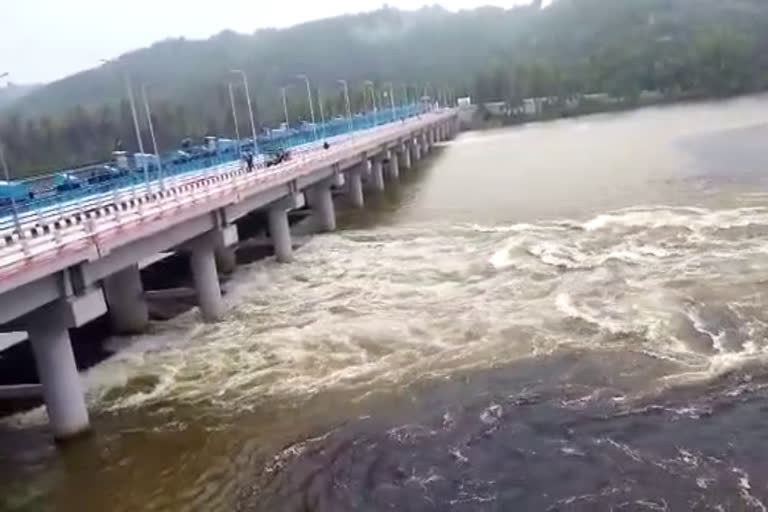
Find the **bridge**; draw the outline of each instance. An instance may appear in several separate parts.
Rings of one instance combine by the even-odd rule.
[[[458,129],[457,113],[452,109],[440,109],[412,118],[399,120],[333,140],[329,148],[315,147],[294,154],[292,159],[273,167],[250,170],[239,161],[212,166],[199,172],[183,174],[128,187],[26,212],[12,226],[0,227],[0,323],[4,332],[26,331],[31,344],[40,381],[39,386],[24,386],[5,391],[26,394],[41,391],[54,438],[65,439],[89,430],[88,412],[67,329],[81,326],[107,313],[117,334],[142,333],[150,321],[138,263],[168,251],[188,253],[200,313],[205,321],[216,322],[225,314],[216,265],[233,265],[233,246],[238,242],[237,221],[254,210],[267,213],[269,235],[278,262],[291,262],[293,247],[287,212],[309,205],[324,231],[336,229],[333,190],[343,190],[354,207],[364,207],[364,184],[375,191],[385,189],[385,174],[392,182],[398,180],[401,167],[406,169],[432,149],[435,143],[453,136]]]

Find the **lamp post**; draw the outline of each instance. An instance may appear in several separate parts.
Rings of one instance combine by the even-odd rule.
[[[163,176],[163,170],[155,134],[151,112],[147,91],[148,85],[144,83],[141,88],[142,96],[149,127],[151,139],[158,167],[159,179],[161,189],[164,189]]]
[[[345,98],[346,110],[350,131],[353,129],[353,124],[351,112],[351,107],[349,95],[348,82],[343,79],[339,79],[338,82],[343,85],[344,92]]]
[[[20,224],[16,202],[13,189],[9,192],[14,226],[19,236],[23,239],[25,238]],[[10,184],[10,173],[5,159],[3,146],[0,141],[0,163],[2,166],[6,183]],[[5,75],[0,75],[0,77],[7,76],[7,72]]]
[[[121,68],[121,72],[123,76],[124,83],[126,90],[126,94],[128,98],[138,145],[139,152],[143,154],[144,153],[143,142],[141,136],[137,112],[130,78],[129,74],[125,69]],[[114,62],[106,59],[101,59],[101,63],[107,64]]]
[[[308,76],[304,74],[298,74],[297,78],[304,80],[306,84],[308,99],[310,110],[311,121],[313,126],[313,131],[314,139],[317,140],[317,129],[315,120],[313,102],[310,83]]]
[[[319,109],[320,110],[322,130],[322,138],[325,139],[326,135],[325,119],[323,101],[320,93],[320,89],[319,88],[317,93],[318,97]]]
[[[406,113],[405,111],[406,116],[410,114],[410,108],[408,96],[408,88],[407,84],[403,83],[402,85],[403,99],[403,107],[407,108],[406,109]]]
[[[247,103],[252,134],[253,147],[253,151],[254,155],[258,153],[257,137],[255,124],[251,100],[246,73],[242,70],[234,69],[229,71],[232,73],[238,74],[242,77]]]
[[[378,125],[377,124],[377,110],[375,94],[375,86],[373,81],[366,80],[364,85],[369,85],[371,88],[372,108],[373,110],[374,126]]]
[[[228,89],[229,95],[233,118],[235,134],[237,143],[238,158],[240,155],[240,143],[241,139],[239,129],[239,125],[236,108],[234,96],[234,86],[230,81],[228,84]]]
[[[144,155],[144,148],[138,118],[132,86],[129,74],[125,69],[121,67],[121,73],[122,73],[133,121],[136,136],[137,140],[139,153]],[[145,162],[143,171],[145,184],[146,188],[149,189],[149,178],[147,166]],[[105,59],[101,59],[102,63],[107,64],[114,61],[112,61]]]
[[[395,103],[394,96],[394,91],[393,84],[389,82],[389,93],[392,112],[392,118],[394,122],[397,118],[396,113]]]
[[[285,122],[287,129],[289,126],[289,118],[287,106],[287,101],[286,90],[288,86],[282,86],[281,89],[282,102],[283,106]]]
[[[13,191],[10,191],[10,198],[13,220],[15,228],[20,237],[23,239],[25,238],[19,220],[17,207]],[[10,186],[10,173],[5,159],[2,141],[0,141],[0,163],[3,169],[5,180]],[[0,73],[0,79],[10,76],[8,72]]]

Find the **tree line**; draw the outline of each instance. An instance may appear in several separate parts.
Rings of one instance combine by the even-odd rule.
[[[108,159],[118,139],[131,152],[137,148],[122,76],[130,74],[139,100],[139,84],[148,84],[154,125],[161,150],[176,148],[182,138],[209,135],[234,136],[234,127],[227,83],[234,83],[240,135],[249,136],[250,127],[242,89],[232,67],[246,70],[259,129],[284,121],[281,87],[286,87],[290,122],[310,119],[305,84],[296,77],[301,72],[311,77],[316,118],[320,118],[319,100],[327,117],[346,114],[340,79],[349,80],[353,112],[371,108],[370,90],[362,86],[367,79],[375,82],[380,109],[388,106],[390,81],[398,103],[403,101],[402,85],[407,83],[409,100],[450,90],[453,96],[469,95],[476,101],[503,101],[515,107],[530,97],[568,98],[603,92],[631,104],[645,91],[656,91],[665,98],[719,97],[767,89],[768,81],[768,5],[762,0],[558,0],[542,10],[539,3],[514,9],[482,8],[454,13],[434,6],[411,12],[385,8],[370,13],[327,19],[282,30],[262,30],[250,35],[225,32],[204,41],[169,40],[122,56],[116,61],[39,88],[0,111],[0,137],[15,175],[21,176]],[[142,120],[144,147],[150,147],[146,121]]]

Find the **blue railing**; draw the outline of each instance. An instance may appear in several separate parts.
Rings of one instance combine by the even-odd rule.
[[[249,139],[234,142],[236,146],[214,153],[198,150],[190,154],[182,163],[177,154],[161,156],[162,170],[151,164],[147,170],[137,169],[122,172],[99,183],[91,184],[82,179],[78,185],[65,189],[52,187],[41,192],[37,182],[46,181],[53,183],[50,176],[13,182],[8,189],[14,188],[11,194],[5,195],[0,189],[0,229],[6,229],[15,225],[14,215],[18,215],[22,221],[34,219],[38,214],[53,213],[69,207],[69,203],[82,203],[84,198],[115,193],[119,190],[131,188],[140,194],[144,183],[194,172],[240,160],[242,151],[253,151],[253,142]],[[278,134],[257,137],[259,155],[268,155],[348,134],[419,115],[426,111],[425,105],[419,103],[408,105],[355,115],[351,118],[335,118],[325,123],[318,123],[314,129],[310,124]],[[32,194],[20,194],[14,189],[18,185],[24,185],[28,191],[39,190]],[[15,209],[9,195],[13,195]]]

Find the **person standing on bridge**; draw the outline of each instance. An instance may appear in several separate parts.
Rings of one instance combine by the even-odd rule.
[[[246,152],[245,156],[245,160],[247,167],[248,172],[252,172],[253,170],[253,154],[250,152]]]

